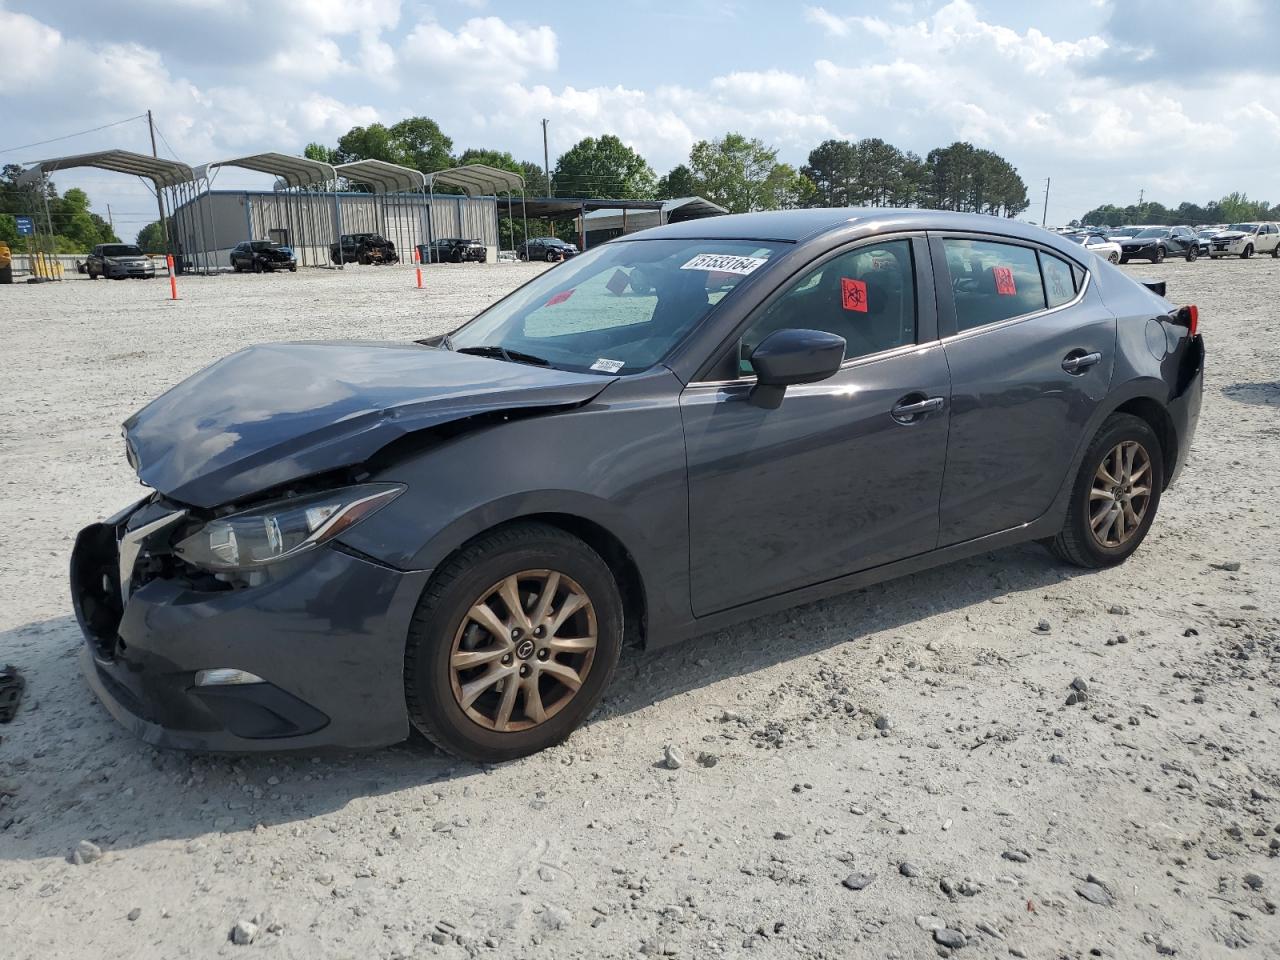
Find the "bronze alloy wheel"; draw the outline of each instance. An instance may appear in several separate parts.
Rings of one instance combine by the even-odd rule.
[[[1090,525],[1093,536],[1099,545],[1106,548],[1115,548],[1125,545],[1140,528],[1151,500],[1151,463],[1149,454],[1142,443],[1126,439],[1113,447],[1102,460],[1095,473],[1090,493]]]
[[[589,596],[576,581],[553,569],[532,569],[513,574],[492,585],[470,606],[454,637],[450,654],[450,683],[457,704],[470,719],[486,729],[502,733],[528,730],[547,721],[572,701],[591,671],[598,640],[597,614]]]

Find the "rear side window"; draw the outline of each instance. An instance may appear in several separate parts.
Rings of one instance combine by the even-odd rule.
[[[1049,307],[1055,307],[1070,301],[1075,296],[1075,287],[1071,267],[1064,260],[1041,251],[1040,256],[1043,279]]]
[[[964,331],[1045,309],[1047,302],[1036,251],[1031,248],[996,242],[948,238],[943,241],[952,286],[958,331]],[[1069,273],[1066,288],[1072,288]]]

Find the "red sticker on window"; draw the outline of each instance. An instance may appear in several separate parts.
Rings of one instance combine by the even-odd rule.
[[[554,295],[546,301],[545,306],[553,306],[564,302],[572,296],[575,288],[571,288],[560,292]]]
[[[1016,286],[1012,272],[1009,267],[999,266],[992,268],[993,275],[995,282],[997,295],[1005,296],[1013,296],[1017,293]]]
[[[842,305],[845,310],[867,313],[868,311],[866,282],[850,278],[841,278]]]
[[[621,295],[627,288],[630,282],[629,276],[622,270],[618,268],[607,283],[605,288],[615,295]]]

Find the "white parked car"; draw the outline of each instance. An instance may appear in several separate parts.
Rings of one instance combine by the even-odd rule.
[[[1121,258],[1121,248],[1119,243],[1100,233],[1093,233],[1089,234],[1072,234],[1066,238],[1082,245],[1087,249],[1114,264],[1119,263]]]
[[[1246,260],[1256,254],[1268,253],[1274,257],[1280,257],[1280,226],[1273,222],[1233,223],[1210,238],[1210,255],[1214,258],[1238,256]]]

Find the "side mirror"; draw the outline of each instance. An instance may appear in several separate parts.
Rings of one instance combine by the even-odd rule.
[[[787,386],[823,381],[835,374],[844,360],[846,345],[844,338],[827,332],[807,329],[782,329],[768,336],[751,353],[749,360],[757,376],[757,382],[749,394],[749,402],[764,409],[776,409],[780,406]]]

